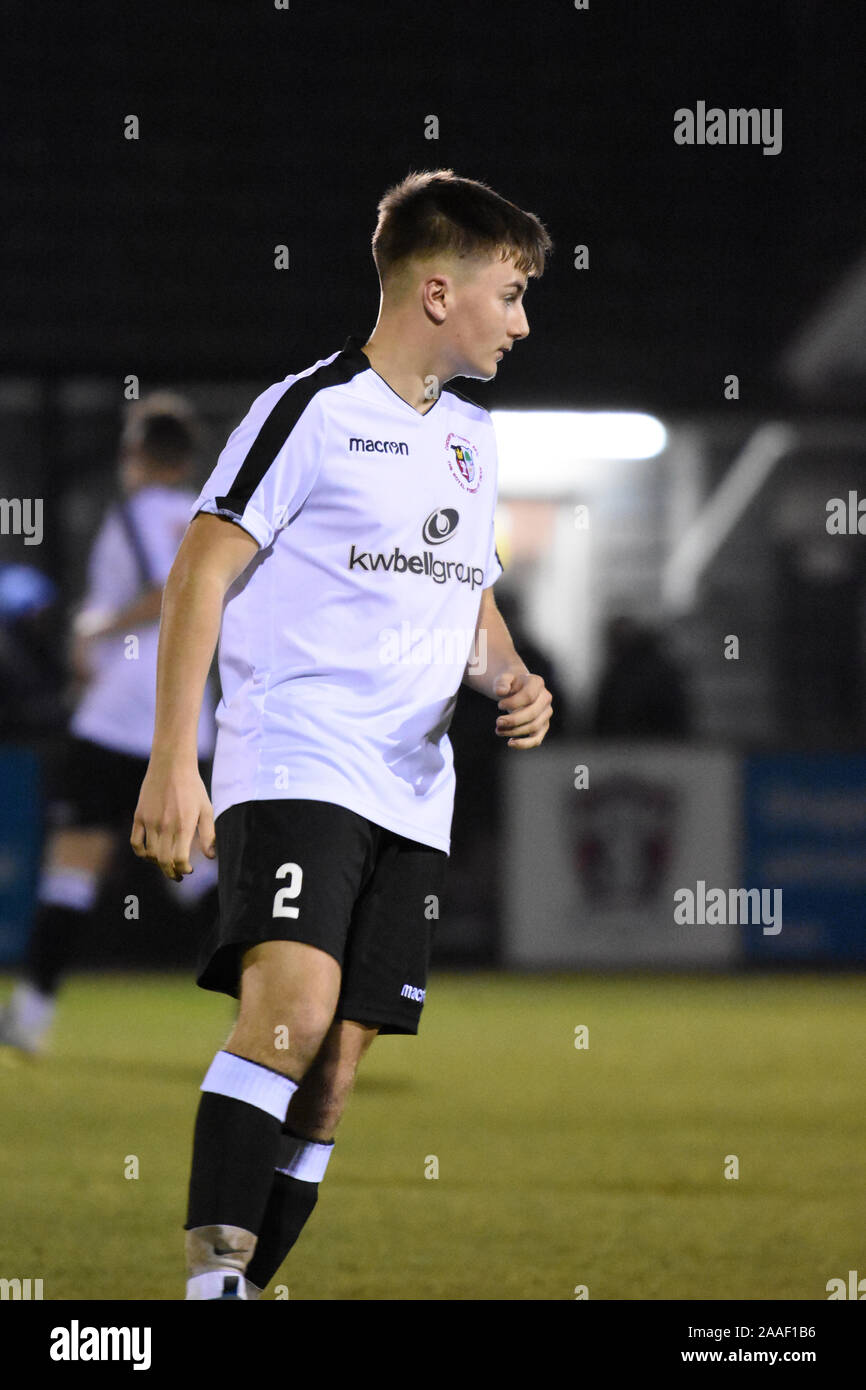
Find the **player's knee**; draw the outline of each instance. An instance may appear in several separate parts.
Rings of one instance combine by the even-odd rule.
[[[307,1058],[312,1062],[321,1047],[333,1020],[333,1009],[329,1001],[305,1000],[300,1005],[296,1002],[290,1007],[276,1006],[269,1011],[269,1030],[273,1036],[276,1050],[291,1050]]]
[[[273,1025],[274,1047],[276,1056],[284,1052],[287,1059],[304,1075],[312,1067],[327,1032],[330,1020],[323,1016],[318,1018],[309,1016],[292,1023],[277,1023]],[[280,1064],[274,1063],[278,1070]],[[286,1069],[291,1070],[291,1064]]]
[[[307,1000],[303,1006],[261,1008],[243,1007],[229,1043],[230,1047],[275,1070],[297,1078],[305,1074],[316,1058],[331,1022],[328,1006]]]

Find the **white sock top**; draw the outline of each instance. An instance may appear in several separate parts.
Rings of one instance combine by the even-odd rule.
[[[296,1179],[317,1183],[323,1178],[334,1147],[334,1141],[327,1143],[303,1140],[299,1138],[294,1140],[294,1150],[278,1164],[276,1170]]]
[[[242,1101],[261,1109],[281,1122],[285,1121],[289,1103],[299,1084],[289,1078],[262,1065],[222,1050],[215,1056],[200,1088],[204,1092],[210,1092]]]

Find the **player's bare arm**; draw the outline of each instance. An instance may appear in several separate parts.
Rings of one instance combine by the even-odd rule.
[[[496,605],[493,588],[483,590],[475,634],[475,653],[484,653],[485,661],[468,665],[463,683],[497,701],[500,712],[496,722],[496,735],[507,739],[507,746],[520,749],[539,747],[547,732],[552,714],[552,697],[541,676],[530,673],[518,655],[506,625]]]
[[[190,850],[197,829],[204,852],[210,857],[216,854],[213,809],[197,765],[197,731],[205,684],[218,638],[225,592],[251,561],[259,546],[251,535],[232,521],[201,512],[190,523],[167,580],[163,594],[158,655],[155,727],[151,756],[136,810],[130,842],[137,856],[158,863],[165,876],[176,881],[191,871]]]

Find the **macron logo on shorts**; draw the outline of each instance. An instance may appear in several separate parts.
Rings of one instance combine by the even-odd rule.
[[[414,1001],[420,1003],[424,1002],[426,992],[425,989],[413,986],[407,983],[402,988],[401,993],[401,997],[412,999]]]

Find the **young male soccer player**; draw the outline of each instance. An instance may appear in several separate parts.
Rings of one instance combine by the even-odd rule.
[[[165,588],[159,648],[156,731],[130,838],[134,849],[174,880],[189,872],[194,833],[219,865],[220,921],[203,952],[198,984],[241,998],[237,1025],[205,1075],[195,1129],[186,1231],[187,1299],[257,1298],[287,1255],[315,1204],[358,1063],[377,1033],[416,1033],[425,994],[432,919],[448,851],[454,782],[448,726],[462,680],[498,701],[497,731],[513,749],[538,747],[551,719],[551,695],[519,659],[493,600],[492,585],[502,571],[493,540],[497,445],[487,412],[441,384],[458,375],[490,379],[504,353],[529,332],[522,299],[528,276],[541,274],[551,242],[542,224],[480,183],[441,170],[411,175],[383,196],[372,249],[383,292],[377,324],[370,338],[351,336],[342,350],[266,389],[231,436],[192,511],[192,519]],[[221,687],[211,804],[195,765],[194,734],[202,687],[218,635]]]

